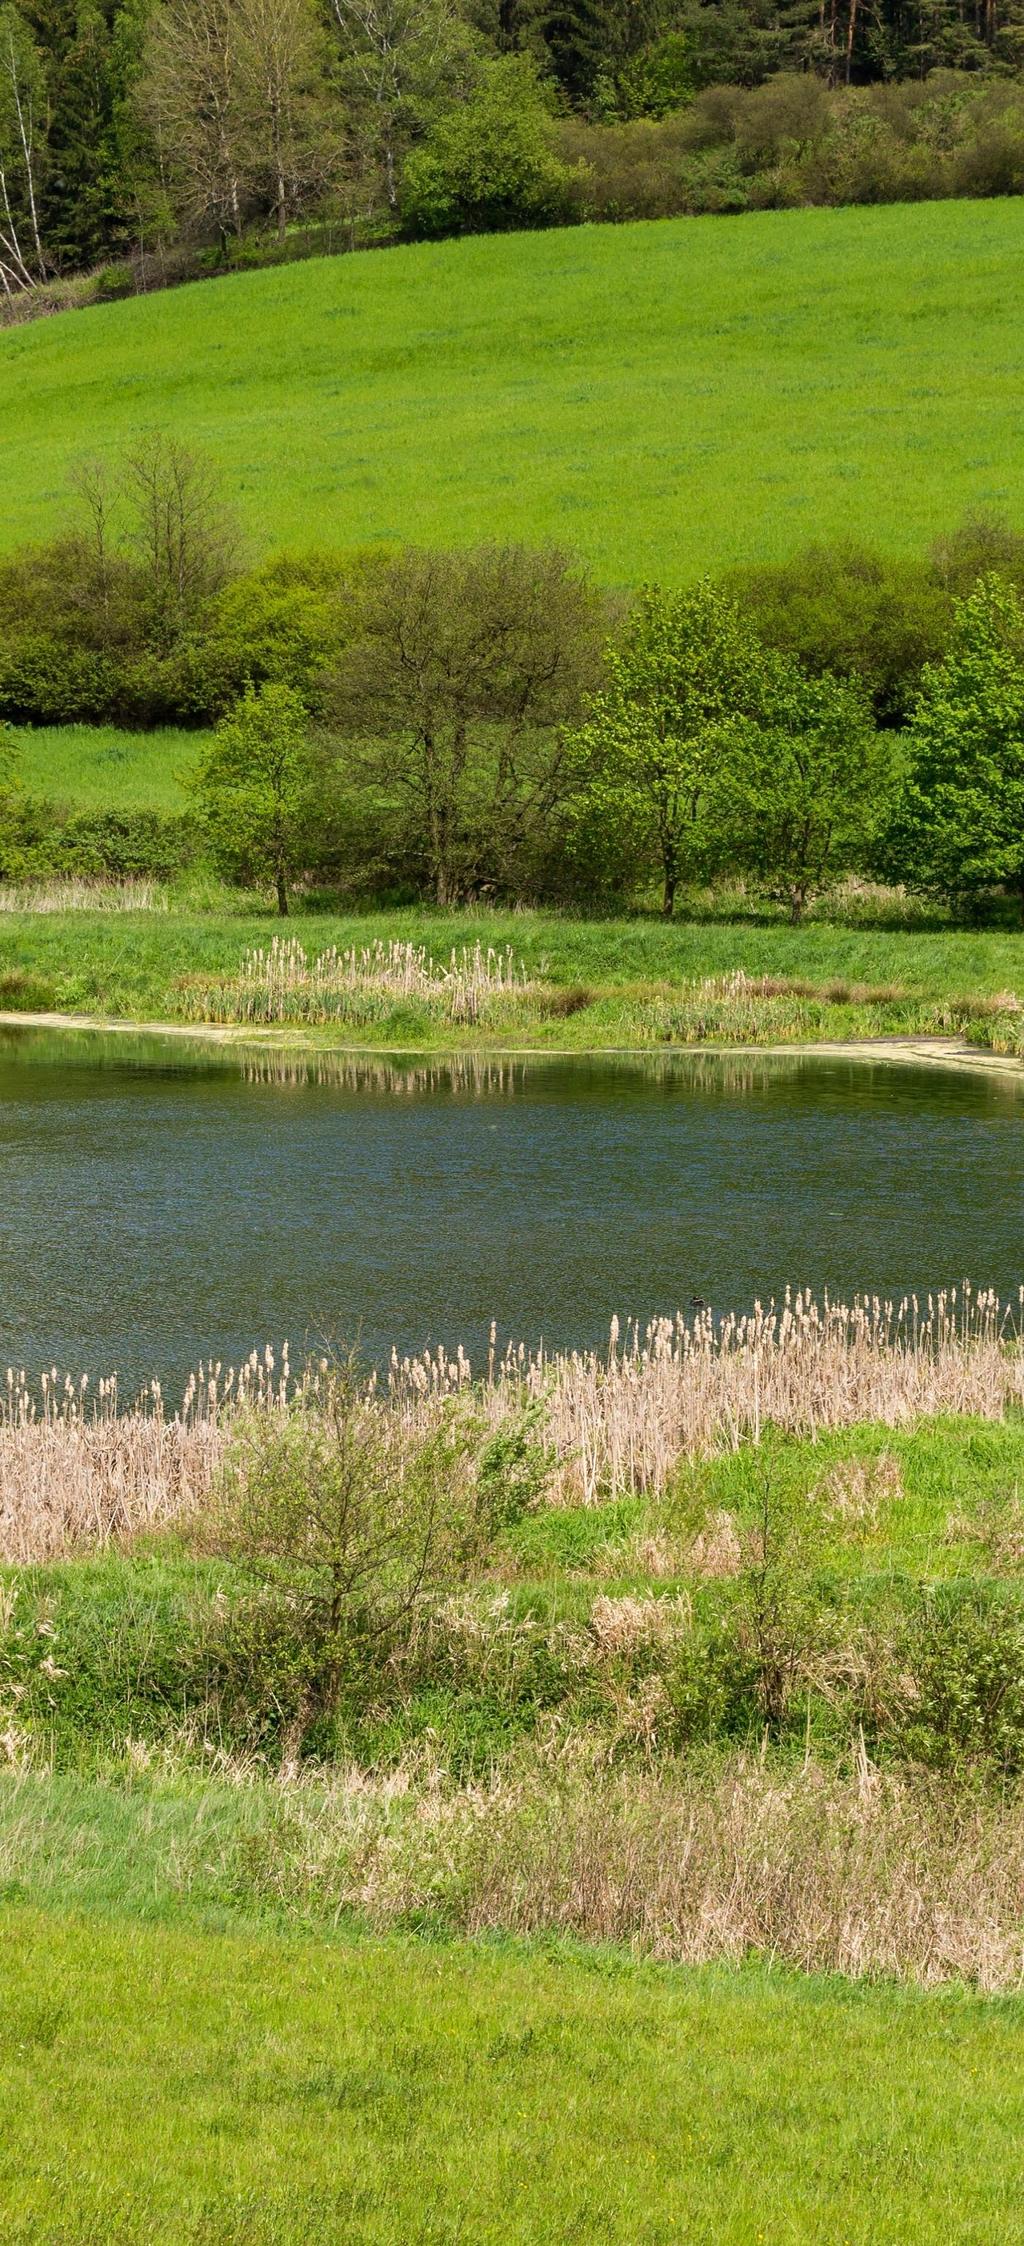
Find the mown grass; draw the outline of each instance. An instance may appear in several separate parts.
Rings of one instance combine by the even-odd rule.
[[[763,1042],[946,1032],[963,1026],[955,1009],[1013,989],[1020,979],[1021,937],[1005,931],[871,929],[816,921],[796,930],[780,922],[681,922],[668,926],[654,918],[585,921],[545,912],[469,911],[445,914],[409,908],[360,914],[297,913],[289,927],[310,951],[395,938],[424,944],[441,962],[463,944],[510,945],[529,973],[553,987],[512,1027],[439,1025],[409,1003],[346,1038],[336,1029],[303,1033],[326,1042],[418,1047],[489,1044],[581,1050],[685,1041],[695,1034],[679,1011],[679,985],[742,972],[800,986],[738,1010],[745,1034],[752,1015],[763,1023]],[[166,913],[3,914],[0,918],[0,1006],[92,1012],[139,1021],[195,1018],[195,980],[231,977],[250,948],[269,942],[276,923],[240,899],[237,911],[180,908]],[[729,1008],[719,1035],[729,1040]],[[983,1016],[970,1033],[987,1034]]]
[[[488,537],[575,546],[606,582],[634,585],[650,574],[681,581],[708,567],[784,555],[813,540],[841,535],[916,550],[970,507],[1021,512],[1024,478],[1018,409],[1024,358],[1020,317],[1021,203],[1013,200],[762,214],[498,237],[318,261],[196,286],[11,330],[0,339],[0,424],[18,476],[6,479],[3,544],[41,536],[58,522],[66,466],[154,426],[213,452],[257,549],[397,540],[448,543]]]
[[[137,1927],[8,1908],[0,1920],[0,2088],[4,2109],[0,2197],[8,2246],[201,2246],[310,2246],[329,2237],[337,2246],[613,2242],[626,2246],[797,2240],[989,2242],[1016,2235],[1024,2106],[1018,2055],[1024,2015],[1018,2003],[847,1989],[835,1982],[710,1971],[684,1976],[556,1950],[541,1954],[455,1945],[438,1950],[399,1940],[351,1946]]]
[[[136,810],[181,811],[186,803],[179,776],[196,762],[202,737],[196,733],[167,729],[141,734],[105,726],[76,726],[14,729],[13,744],[18,760],[18,778],[26,794],[78,810],[123,812]]]

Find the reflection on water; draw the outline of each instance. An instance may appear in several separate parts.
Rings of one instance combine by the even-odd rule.
[[[1022,1083],[1015,1077],[805,1056],[668,1054],[571,1060],[477,1055],[407,1059],[224,1046],[186,1040],[18,1030],[0,1037],[0,1361],[118,1370],[126,1383],[154,1372],[171,1383],[201,1355],[236,1360],[256,1341],[289,1337],[294,1348],[358,1334],[370,1355],[462,1339],[478,1357],[492,1316],[503,1334],[556,1344],[601,1341],[612,1315],[645,1317],[700,1299],[738,1308],[794,1283],[841,1293],[925,1291],[968,1275],[1012,1294],[1021,1279],[1024,1166]]]

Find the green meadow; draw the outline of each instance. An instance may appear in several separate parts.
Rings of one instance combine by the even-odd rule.
[[[0,2089],[5,2107],[0,2181],[7,2246],[271,2246],[435,2246],[604,2242],[604,2246],[758,2246],[762,2240],[981,2245],[1017,2236],[1024,2101],[1018,2055],[1024,2017],[1018,2004],[847,1988],[835,1982],[709,1972],[683,1977],[600,1958],[391,1942],[366,1947],[69,1919],[14,1908],[0,1922]]]
[[[497,236],[299,264],[40,321],[0,337],[0,431],[7,470],[0,540],[6,547],[50,532],[61,517],[69,465],[155,427],[212,452],[256,551],[381,541],[550,540],[576,548],[606,582],[634,585],[649,574],[682,580],[706,568],[785,555],[814,540],[849,536],[914,551],[972,507],[1024,514],[1022,204],[1010,200],[791,212]]]
[[[168,728],[146,733],[131,733],[109,726],[70,725],[63,727],[17,728],[15,735],[19,781],[27,794],[82,811],[181,811],[185,800],[180,780],[197,758],[201,736]]]

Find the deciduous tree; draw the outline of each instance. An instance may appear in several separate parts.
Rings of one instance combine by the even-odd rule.
[[[968,903],[1002,886],[1024,901],[1024,602],[1010,586],[993,574],[957,606],[953,642],[944,659],[926,669],[907,738],[909,772],[888,846],[893,869],[914,885]]]
[[[603,604],[573,562],[557,551],[535,553],[519,547],[485,547],[457,554],[410,550],[367,569],[352,643],[323,699],[332,724],[348,741],[350,762],[364,785],[397,798],[413,823],[429,886],[442,907],[479,888],[482,873],[514,854],[528,832],[543,824],[564,792],[564,757],[557,729],[578,715],[583,691],[596,675]]]
[[[269,684],[248,691],[232,713],[219,723],[191,781],[194,799],[217,861],[233,877],[274,886],[279,914],[288,914],[290,885],[312,862],[323,823],[322,767],[311,740],[306,711],[298,696],[284,684]]]
[[[46,152],[46,91],[43,61],[17,8],[11,5],[0,7],[0,286],[8,295],[45,276],[47,265],[40,229],[40,199]]]
[[[661,873],[663,916],[671,918],[680,882],[707,879],[720,868],[723,846],[721,819],[712,807],[725,770],[763,714],[772,661],[731,601],[707,582],[693,591],[672,596],[646,587],[633,609],[622,644],[608,648],[605,684],[593,700],[587,721],[572,737],[571,756],[576,777],[575,822],[580,833],[603,827],[617,851],[629,837],[641,862]]]
[[[795,664],[783,661],[774,668],[762,723],[751,731],[724,774],[720,807],[729,864],[786,897],[794,923],[802,917],[811,896],[849,870],[865,870],[891,800],[898,753],[895,735],[877,732],[866,693],[860,682],[839,680],[828,674],[810,678]]]

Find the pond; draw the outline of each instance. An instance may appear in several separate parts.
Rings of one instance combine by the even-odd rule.
[[[652,1059],[407,1061],[233,1051],[164,1040],[18,1030],[0,1033],[0,1364],[120,1373],[123,1390],[156,1373],[172,1391],[200,1356],[236,1362],[255,1344],[289,1338],[294,1357],[326,1340],[359,1340],[368,1357],[460,1341],[479,1360],[493,1317],[502,1336],[555,1345],[603,1342],[612,1316],[645,1318],[705,1299],[729,1309],[794,1288],[922,1294],[965,1277],[1015,1293],[1024,1265],[1024,1078],[853,1059],[676,1054]]]

